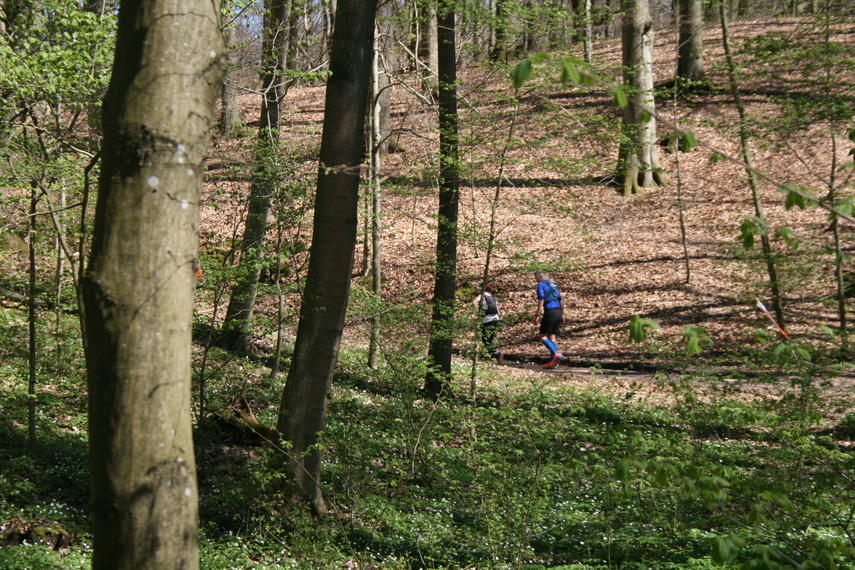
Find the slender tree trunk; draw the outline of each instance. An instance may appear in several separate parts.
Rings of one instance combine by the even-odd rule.
[[[428,90],[436,96],[438,93],[438,82],[441,80],[438,78],[439,60],[439,43],[437,6],[432,2],[428,2],[426,6],[427,12],[427,22],[425,30],[426,38],[425,37],[427,52],[427,69],[425,70],[427,83],[430,89]]]
[[[86,260],[86,255],[89,250],[88,241],[89,222],[88,224],[90,191],[92,171],[101,161],[100,151],[87,165],[84,169],[84,176],[78,228],[79,240],[77,246],[77,263],[73,270],[77,273],[75,278],[76,297],[83,348],[86,353],[88,340],[86,321],[86,315],[82,285],[85,278]]]
[[[256,159],[259,166],[254,175],[249,196],[249,203],[241,249],[239,272],[230,299],[223,327],[221,346],[242,351],[249,351],[251,347],[251,324],[267,241],[272,198],[278,184],[279,172],[279,161],[278,146],[280,137],[281,107],[284,96],[284,74],[288,35],[285,29],[290,19],[290,0],[268,0],[264,30],[263,59],[265,66],[263,81],[263,96],[256,151]]]
[[[318,480],[320,471],[321,453],[316,444],[325,424],[327,397],[331,385],[347,308],[356,239],[360,165],[363,158],[365,116],[370,79],[376,0],[339,0],[330,65],[331,75],[328,81],[315,208],[312,246],[294,353],[282,399],[278,421],[278,430],[290,445],[288,464],[300,494],[310,502],[317,513],[325,513],[326,507]]]
[[[621,11],[624,0],[604,0],[603,5],[608,7],[610,15],[609,19],[605,25],[605,36],[608,38],[617,38],[621,36],[622,30],[622,23],[621,19],[618,15]]]
[[[593,29],[592,0],[584,0],[584,25],[585,29],[584,46],[584,62],[590,65],[592,63],[593,49]]]
[[[425,391],[434,398],[451,395],[451,366],[454,326],[459,196],[459,165],[455,22],[454,1],[440,3],[438,22],[439,56],[439,119],[440,141],[440,180],[434,291],[429,352],[428,357],[432,368],[426,380]]]
[[[194,0],[123,0],[120,10],[113,73],[104,102],[104,150],[90,261],[82,284],[86,323],[86,358],[89,388],[90,481],[94,552],[93,570],[198,569],[198,500],[190,410],[191,341],[195,270],[198,252],[198,211],[205,157],[224,67],[219,2]]]
[[[703,50],[703,5],[702,0],[677,0],[679,24],[677,70],[677,79],[690,82],[704,81],[705,76]]]
[[[618,174],[623,186],[624,194],[628,195],[640,192],[641,188],[665,184],[668,180],[660,168],[656,140],[655,104],[653,90],[653,29],[648,0],[625,0],[622,46],[623,50],[624,82],[630,100],[623,110],[623,132],[619,151]]]
[[[54,250],[56,254],[56,276],[54,296],[55,314],[54,333],[56,346],[55,351],[55,361],[58,366],[64,361],[65,357],[60,331],[62,308],[63,276],[65,268],[65,257],[62,244],[65,231],[61,220],[57,219],[57,235],[54,241]],[[66,201],[65,192],[63,189],[60,194],[59,207],[64,211],[66,207]],[[74,274],[73,265],[72,266],[72,274]]]
[[[846,286],[844,274],[844,267],[845,253],[843,248],[839,218],[836,214],[832,214],[831,230],[833,235],[835,255],[834,272],[837,291],[837,304],[838,320],[840,329],[841,347],[845,350],[849,344],[847,320],[846,297]],[[836,197],[836,190],[834,186],[834,176],[832,173],[832,178],[830,182],[828,196],[830,204],[834,204]],[[833,140],[832,148],[836,154],[836,141]],[[833,139],[836,135],[832,134]]]
[[[380,300],[382,293],[382,267],[380,217],[381,213],[381,142],[382,138],[381,117],[381,87],[379,65],[379,45],[376,41],[372,66],[371,121],[371,162],[372,184],[373,190],[371,194],[372,205],[371,210],[371,261],[370,266],[372,281],[372,291],[376,298]],[[368,356],[368,368],[377,369],[379,361],[379,338],[381,326],[379,313],[374,311],[370,319],[370,338]]]
[[[28,301],[28,397],[28,435],[29,445],[34,447],[36,443],[36,407],[37,355],[36,321],[37,317],[36,306],[37,281],[36,234],[37,227],[36,218],[39,196],[35,184],[31,191],[30,209],[28,229],[29,270]]]
[[[336,19],[338,12],[338,0],[329,0],[328,21],[328,25],[326,37],[328,46],[333,40]]]
[[[680,154],[681,150],[680,145],[682,136],[679,127],[678,104],[678,89],[676,84],[673,91],[673,99],[675,134],[675,160],[676,166],[678,215],[681,237],[681,242],[684,254],[685,274],[685,283],[689,284],[691,280],[691,270],[690,259],[687,242],[687,235],[685,221],[685,210],[683,202],[683,183]]]
[[[542,32],[538,30],[537,19],[534,14],[535,10],[534,5],[532,0],[522,0],[523,12],[523,17],[522,17],[524,29],[522,38],[523,40],[519,50],[524,54],[528,54],[537,50],[539,46],[538,39],[538,34]]]
[[[233,25],[227,23],[223,30],[224,39],[228,53],[228,70],[222,87],[221,96],[221,113],[219,126],[220,132],[227,133],[240,124],[240,111],[238,99],[239,92],[235,83],[232,77],[232,73],[235,68],[235,64],[233,54],[233,44],[234,29]]]
[[[846,351],[849,343],[846,302],[846,286],[844,276],[844,266],[846,254],[843,248],[839,216],[832,212],[831,221],[831,229],[833,236],[835,256],[834,270],[837,292],[837,308],[840,331],[841,349]],[[834,207],[838,197],[836,188],[838,165],[837,154],[838,148],[836,128],[839,126],[837,121],[831,121],[829,128],[831,143],[831,163],[829,171],[827,200]],[[826,47],[831,45],[831,9],[830,0],[826,0],[824,15],[824,39]],[[832,65],[827,65],[824,80],[825,97],[830,100],[832,97],[831,90],[833,79]],[[817,14],[818,8],[815,0],[812,4],[812,12]]]
[[[745,108],[738,85],[736,77],[736,67],[732,55],[729,36],[729,26],[725,4],[721,2],[720,13],[722,32],[722,38],[731,92],[738,111],[739,125],[740,149],[750,187],[755,216],[759,219],[765,221],[757,178],[753,164],[753,160],[750,148],[750,139]],[[767,270],[772,297],[772,306],[778,323],[783,329],[785,326],[782,297],[781,295],[777,271],[768,231],[763,231],[761,235],[761,247]]]
[[[275,378],[279,371],[284,341],[284,323],[285,301],[285,292],[282,287],[281,257],[283,237],[282,224],[280,220],[277,224],[277,237],[275,253],[276,264],[274,274],[274,280],[277,294],[276,339],[269,378]]]
[[[490,59],[495,62],[506,61],[508,56],[508,36],[507,31],[509,23],[508,20],[507,0],[495,0],[495,7],[494,42],[490,54]]]
[[[292,4],[289,11],[288,28],[287,34],[288,42],[286,68],[291,71],[295,71],[299,69],[299,62],[297,56],[297,52],[299,37],[299,10],[295,9],[295,0],[287,0]],[[298,80],[292,77],[287,84],[289,86],[294,85]],[[330,17],[333,18],[334,7],[334,3],[330,4]]]
[[[377,84],[376,89],[372,88],[375,92],[372,96],[372,100],[377,100],[377,123],[379,131],[379,137],[378,141],[380,156],[387,154],[392,150],[393,146],[391,139],[391,81],[389,73],[390,49],[389,49],[393,23],[391,19],[392,15],[389,4],[378,5],[376,32],[377,36],[375,40]]]
[[[378,76],[378,107],[379,147],[381,157],[391,152],[399,152],[403,149],[397,140],[392,141],[391,112],[391,82],[390,77],[386,69],[381,65]]]

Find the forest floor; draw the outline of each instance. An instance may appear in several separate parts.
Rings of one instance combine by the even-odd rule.
[[[658,102],[660,136],[674,132],[675,117],[681,130],[692,130],[701,145],[690,152],[673,154],[660,147],[661,166],[669,175],[669,183],[626,198],[614,182],[621,110],[612,104],[607,82],[585,88],[559,83],[557,67],[548,63],[536,66],[533,78],[516,93],[507,74],[494,68],[466,67],[460,73],[462,164],[458,282],[461,315],[472,311],[471,300],[485,273],[491,227],[493,235],[487,274],[499,302],[504,325],[499,341],[507,356],[503,374],[539,375],[565,382],[603,383],[603,389],[634,391],[637,383],[668,392],[666,380],[676,358],[685,370],[692,362],[682,355],[685,326],[702,327],[711,342],[704,343],[703,363],[720,371],[720,377],[744,376],[757,368],[750,355],[758,349],[757,328],[779,335],[756,305],[758,298],[771,307],[765,267],[756,259],[759,246],[747,252],[740,245],[740,224],[755,213],[746,173],[740,160],[710,160],[714,157],[740,157],[737,111],[722,69],[709,69],[710,91]],[[762,173],[759,192],[770,229],[789,227],[800,240],[797,248],[773,236],[785,302],[786,327],[794,343],[823,346],[821,326],[836,328],[832,255],[822,252],[832,244],[826,210],[786,208],[780,185],[795,184],[823,196],[830,171],[847,160],[848,146],[837,144],[836,166],[827,127],[818,124],[804,131],[777,132],[762,122],[781,113],[770,97],[779,87],[774,76],[745,78],[747,112],[758,135],[751,144],[755,168]],[[432,295],[437,200],[435,179],[437,151],[436,111],[410,75],[392,78],[392,134],[401,151],[382,157],[382,244],[384,301],[423,307],[426,324]],[[288,91],[283,132],[295,177],[310,188],[315,177],[324,106],[322,86],[297,86]],[[557,371],[541,370],[547,351],[539,342],[531,320],[535,307],[533,269],[546,269],[564,293],[565,321],[559,344],[567,360]],[[242,201],[218,201],[217,208],[203,205],[201,232],[204,246],[216,247],[225,235],[239,235]],[[661,32],[656,38],[656,82],[661,85],[674,75],[674,35]],[[249,176],[215,175],[207,187],[208,196],[246,196]],[[602,78],[619,81],[619,42],[603,43],[595,58]],[[225,137],[216,140],[214,172],[231,162],[239,164],[246,151]],[[775,31],[791,33],[795,21],[756,26],[749,21],[733,27],[736,44],[750,36]],[[629,342],[629,321],[635,315],[656,321],[661,327],[642,345]],[[344,345],[365,346],[368,336],[364,320],[356,314],[347,323]],[[388,339],[391,349],[425,350],[426,328],[405,340]],[[250,128],[259,114],[260,96],[246,93],[241,99],[244,118]],[[310,220],[306,215],[288,228],[291,244],[310,240]],[[353,283],[358,287],[365,264],[362,233],[357,248]],[[711,55],[721,51],[720,31],[714,30],[704,40]],[[852,381],[842,376],[833,390],[851,402]],[[838,187],[852,193],[853,171],[836,172]],[[474,314],[472,332],[457,345],[462,356],[474,345],[477,320]],[[261,302],[261,312],[275,315],[275,303],[270,298]],[[855,252],[851,228],[846,229],[844,248]],[[305,263],[304,252],[295,254],[294,264]],[[272,345],[269,337],[258,341],[261,349]],[[842,30],[851,43],[852,30]],[[840,406],[834,415],[850,411]]]
[[[669,183],[626,198],[615,181],[621,114],[608,89],[620,81],[620,41],[597,42],[596,81],[584,87],[560,83],[556,61],[537,63],[530,81],[515,91],[507,68],[460,65],[461,175],[457,280],[461,329],[455,339],[454,392],[467,405],[431,406],[422,396],[434,276],[437,198],[438,115],[429,92],[409,73],[392,78],[392,129],[398,150],[382,158],[382,353],[390,365],[375,371],[365,366],[372,304],[366,267],[367,190],[361,209],[349,309],[324,438],[326,489],[339,515],[321,520],[281,506],[281,462],[254,435],[233,431],[228,412],[246,412],[263,427],[276,425],[285,373],[270,376],[280,304],[270,280],[259,298],[254,356],[215,350],[195,360],[194,404],[205,568],[372,568],[544,566],[565,563],[577,568],[710,568],[709,549],[725,535],[742,536],[744,512],[772,490],[794,498],[796,508],[773,526],[800,555],[837,536],[851,548],[852,481],[845,460],[855,444],[855,375],[837,363],[855,359],[840,343],[829,213],[819,208],[787,209],[780,186],[796,185],[824,197],[832,180],[839,197],[855,195],[855,175],[843,126],[832,133],[827,124],[782,129],[782,95],[802,73],[773,60],[765,70],[739,49],[749,37],[776,31],[795,43],[803,21],[735,23],[732,30],[750,127],[751,149],[782,288],[789,363],[771,358],[783,337],[756,305],[758,300],[771,307],[768,277],[757,247],[744,249],[739,228],[756,213],[740,154],[739,119],[723,68],[720,32],[711,25],[705,41],[710,89],[675,99],[661,89],[657,103],[659,136],[690,129],[700,144],[689,152],[658,154]],[[39,386],[41,451],[34,453],[25,436],[27,401],[23,344],[27,321],[20,298],[9,298],[7,349],[0,394],[0,521],[56,520],[82,536],[71,552],[89,567],[86,389],[82,363],[57,349],[52,380]],[[195,357],[211,347],[203,337],[222,323],[252,176],[261,96],[248,90],[241,98],[243,126],[234,134],[215,133],[201,207],[200,230],[203,277],[197,285]],[[325,95],[322,85],[291,86],[283,110],[281,170],[285,182],[269,243],[281,243],[285,345],[294,340],[308,253]],[[558,342],[566,358],[557,369],[543,370],[547,352],[536,335],[534,270],[546,270],[565,296],[565,322]],[[471,302],[486,277],[498,299],[504,326],[498,340],[506,362],[477,361],[479,317]],[[656,84],[667,84],[675,68],[674,34],[657,33]],[[69,562],[22,566],[21,554],[42,558],[45,552],[0,548],[0,568],[70,568]],[[628,325],[634,315],[658,324],[642,343],[631,342]],[[855,101],[855,76],[834,76],[843,101]],[[854,223],[845,219],[842,247],[855,254]],[[708,490],[729,483],[733,499],[709,501]],[[855,50],[855,25],[831,34]],[[701,353],[687,353],[686,335],[702,331]],[[765,554],[769,538],[762,517],[754,545]],[[212,410],[227,422],[198,422]],[[694,480],[715,483],[698,494]],[[616,471],[635,464],[624,482]]]

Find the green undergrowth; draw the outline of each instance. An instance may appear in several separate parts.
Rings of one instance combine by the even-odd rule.
[[[855,492],[855,461],[847,438],[855,419],[839,418],[834,434],[786,413],[795,404],[783,398],[742,399],[732,384],[703,396],[692,387],[700,380],[710,390],[710,376],[673,376],[658,387],[671,394],[667,403],[655,404],[622,390],[589,389],[565,382],[558,373],[521,381],[502,367],[489,365],[478,371],[475,402],[470,398],[470,371],[465,364],[456,369],[455,399],[436,403],[422,398],[423,361],[405,352],[394,356],[378,372],[365,369],[363,352],[343,353],[330,401],[327,427],[321,439],[326,460],[321,481],[331,512],[321,520],[279,495],[281,478],[275,450],[209,419],[197,426],[201,527],[201,568],[213,570],[237,568],[560,568],[566,570],[760,568],[855,568],[852,534]],[[0,547],[0,568],[87,568],[89,563],[85,431],[85,411],[78,394],[82,380],[58,382],[43,408],[37,448],[27,447],[22,382],[5,375],[2,388],[3,442],[0,466],[0,519],[55,520],[75,538],[62,554],[34,545]],[[208,388],[212,407],[225,404],[236,389],[244,389],[260,421],[273,426],[284,379],[266,380],[263,360],[232,359],[211,376]]]
[[[456,400],[434,403],[422,398],[420,362],[403,355],[378,372],[362,368],[363,353],[346,354],[335,381],[323,443],[326,459],[322,483],[332,514],[318,521],[299,509],[286,509],[275,491],[279,477],[271,467],[274,451],[226,445],[202,484],[211,495],[202,506],[211,549],[223,548],[215,536],[227,536],[265,567],[326,568],[542,568],[604,569],[737,568],[852,568],[851,515],[854,461],[850,449],[805,423],[789,422],[787,399],[764,398],[756,402],[732,397],[740,389],[727,384],[710,402],[693,393],[691,377],[672,383],[673,402],[655,407],[621,393],[615,396],[562,384],[560,376],[544,375],[542,382],[520,381],[491,366],[482,373],[474,405],[467,396],[469,369],[459,368]],[[277,393],[252,404],[262,410],[275,409]],[[208,568],[220,568],[212,558],[203,556]]]

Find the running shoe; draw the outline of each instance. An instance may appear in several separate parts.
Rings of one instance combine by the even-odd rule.
[[[563,355],[560,353],[556,353],[553,357],[551,361],[542,366],[543,368],[548,369],[556,368],[561,360],[563,359]]]

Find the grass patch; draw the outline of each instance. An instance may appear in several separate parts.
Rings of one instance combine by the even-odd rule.
[[[851,450],[826,434],[781,421],[783,410],[737,400],[703,400],[687,378],[671,382],[676,398],[667,406],[564,383],[546,375],[542,383],[519,379],[489,365],[483,372],[476,405],[463,400],[434,403],[420,397],[422,371],[408,353],[399,354],[378,372],[362,367],[363,352],[343,353],[323,437],[326,458],[321,481],[334,514],[319,521],[301,508],[287,505],[278,492],[280,476],[273,452],[208,421],[197,427],[202,568],[339,568],[348,565],[370,568],[519,568],[628,569],[713,568],[713,551],[733,544],[725,568],[761,560],[831,560],[841,569],[853,568],[850,519],[855,463]],[[76,537],[64,559],[43,546],[11,546],[0,550],[0,568],[22,559],[31,568],[85,568],[88,564],[86,447],[84,414],[73,382],[55,383],[43,408],[37,449],[27,447],[21,383],[6,378],[1,396],[5,415],[0,473],[0,519],[55,520]],[[265,423],[273,423],[282,385],[266,378],[262,361],[223,358],[218,374],[210,377],[211,403],[224,406],[229,392],[248,383],[247,395]],[[467,392],[469,371],[461,366],[459,394]],[[853,422],[845,416],[841,430]]]

